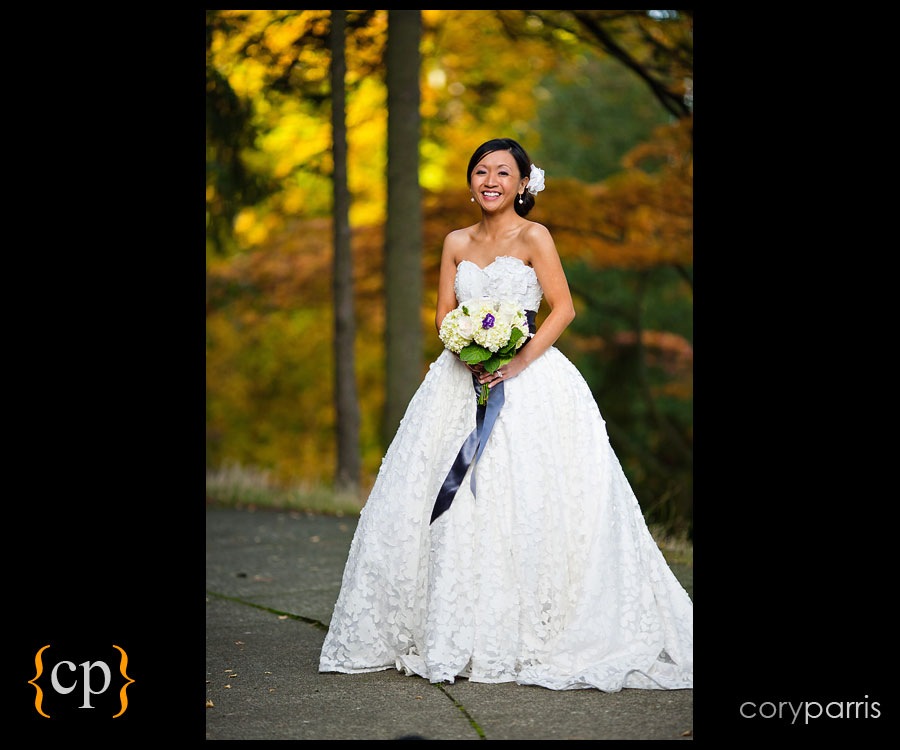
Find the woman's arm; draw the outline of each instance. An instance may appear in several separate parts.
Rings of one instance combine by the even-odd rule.
[[[455,230],[445,237],[442,250],[435,317],[435,324],[438,332],[445,316],[459,304],[456,298],[454,285],[457,267],[456,249],[459,244],[459,232],[464,230]]]
[[[543,290],[543,296],[550,310],[537,332],[527,344],[504,369],[506,378],[516,375],[553,345],[575,317],[575,309],[565,273],[552,236],[546,227],[537,223],[531,223],[524,235],[529,259]]]

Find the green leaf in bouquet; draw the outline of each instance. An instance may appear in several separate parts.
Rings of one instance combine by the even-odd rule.
[[[492,355],[490,351],[485,349],[477,344],[472,343],[468,345],[461,350],[459,354],[460,359],[468,364],[477,364],[489,359]]]
[[[514,358],[513,355],[502,355],[499,351],[494,354],[486,361],[483,364],[485,370],[492,373],[509,362]]]
[[[511,332],[509,341],[506,345],[499,349],[497,353],[506,355],[516,351],[516,345],[519,340],[525,336],[519,328],[513,328]]]

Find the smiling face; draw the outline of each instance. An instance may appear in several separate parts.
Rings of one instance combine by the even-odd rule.
[[[488,153],[474,166],[470,178],[470,187],[477,202],[486,210],[495,210],[513,204],[527,184],[528,178],[521,176],[515,160],[509,151],[502,150]]]

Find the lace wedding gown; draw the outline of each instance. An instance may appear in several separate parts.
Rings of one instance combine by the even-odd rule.
[[[394,668],[438,682],[453,682],[458,677],[489,683],[513,681],[557,690],[595,688],[612,693],[623,688],[674,689],[693,688],[693,603],[670,569],[647,527],[637,500],[610,445],[603,418],[583,377],[560,351],[553,346],[516,377],[504,383],[505,402],[475,468],[477,497],[472,494],[468,473],[449,509],[430,524],[434,502],[464,440],[475,427],[476,403],[471,372],[446,348],[433,363],[410,403],[384,459],[352,540],[339,594],[320,656],[319,671],[354,673]],[[458,265],[455,287],[459,301],[481,296],[513,300],[536,312],[543,296],[534,270],[516,258],[501,256],[484,269],[467,260]]]

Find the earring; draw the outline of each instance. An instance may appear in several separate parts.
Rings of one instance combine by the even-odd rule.
[[[521,193],[518,202],[521,206],[524,202],[523,199]]]
[[[474,196],[470,198],[470,201],[474,203],[475,201],[475,200]]]

